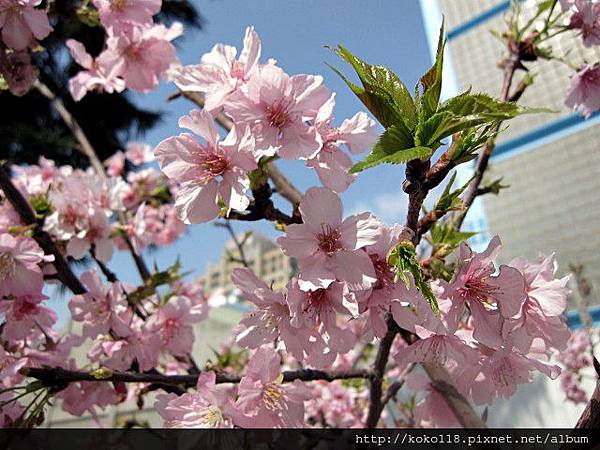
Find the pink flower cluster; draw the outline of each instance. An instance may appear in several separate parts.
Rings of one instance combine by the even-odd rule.
[[[154,149],[157,159],[165,175],[183,184],[176,200],[179,217],[186,223],[205,222],[231,210],[244,211],[250,202],[246,192],[249,186],[248,173],[256,168],[261,157],[275,155],[280,158],[305,160],[308,166],[315,169],[323,185],[339,192],[346,190],[356,176],[347,174],[353,160],[340,149],[344,144],[352,154],[357,154],[370,148],[375,139],[375,123],[362,112],[343,122],[340,127],[333,126],[334,97],[323,85],[321,76],[301,75],[288,76],[272,59],[266,64],[260,64],[261,44],[256,31],[251,27],[246,30],[243,49],[238,59],[236,48],[219,44],[201,58],[201,64],[174,68],[173,78],[177,86],[184,91],[201,92],[205,94],[205,111],[193,111],[180,119],[179,124],[201,138],[203,143],[198,142],[192,134],[187,133],[164,140]],[[212,116],[224,112],[234,122],[234,127],[225,140],[221,141]]]
[[[0,0],[0,75],[7,83],[12,95],[24,95],[30,88],[38,76],[31,62],[31,53],[42,39],[48,36],[52,29],[45,9],[39,7],[43,0]]]
[[[588,401],[588,394],[581,385],[584,378],[586,369],[592,368],[593,364],[593,356],[592,335],[593,331],[583,330],[573,332],[567,344],[567,348],[559,354],[559,360],[564,367],[560,377],[561,385],[567,399],[575,403],[584,403]]]
[[[98,10],[101,23],[107,33],[106,47],[97,57],[92,57],[80,42],[71,39],[67,41],[67,45],[75,61],[85,69],[79,73],[69,81],[70,92],[76,101],[81,100],[89,91],[120,92],[127,88],[144,93],[155,89],[160,79],[166,77],[170,68],[178,63],[175,47],[170,42],[182,34],[182,25],[177,23],[168,28],[161,24],[155,24],[152,17],[161,10],[161,0],[94,0],[93,3]]]
[[[247,365],[245,374],[236,388],[222,388],[216,384],[216,372],[202,373],[199,377],[195,392],[178,396],[174,394],[164,394],[157,397],[156,409],[163,418],[165,427],[180,428],[231,428],[235,426],[246,428],[266,428],[301,427],[304,423],[304,402],[310,398],[311,392],[303,383],[297,380],[291,383],[285,383],[281,371],[281,356],[270,346],[262,346],[254,352]]]

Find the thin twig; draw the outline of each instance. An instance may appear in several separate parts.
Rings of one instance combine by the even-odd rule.
[[[106,175],[102,163],[99,159],[95,151],[81,127],[74,117],[67,109],[61,99],[57,96],[43,83],[39,80],[37,80],[34,85],[34,86],[42,95],[48,99],[53,107],[61,117],[64,122],[78,142],[80,147],[77,149],[87,157],[97,173],[103,180],[106,180]]]

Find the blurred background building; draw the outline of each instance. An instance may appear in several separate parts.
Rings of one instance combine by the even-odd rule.
[[[234,269],[241,266],[241,260],[244,259],[252,270],[273,289],[280,289],[284,287],[295,272],[295,262],[284,254],[279,246],[267,237],[259,233],[251,232],[236,237],[237,242],[232,238],[226,243],[219,261],[215,263],[208,263],[206,273],[199,279],[206,294],[209,295],[219,290],[228,296],[235,294],[231,278],[231,274]],[[243,256],[241,254],[239,246],[242,248]]]
[[[502,178],[502,184],[510,186],[497,196],[487,195],[477,200],[465,228],[475,231],[486,231],[478,236],[478,245],[487,244],[487,237],[499,235],[503,241],[502,262],[507,262],[517,255],[535,259],[540,252],[547,254],[556,252],[561,275],[570,273],[569,265],[582,265],[591,283],[600,287],[600,113],[586,119],[566,108],[564,101],[572,69],[557,61],[538,61],[530,64],[534,81],[528,88],[520,101],[522,105],[549,108],[557,113],[525,115],[513,120],[501,135],[491,161],[491,169],[487,177],[489,181]],[[432,53],[437,45],[437,36],[442,14],[445,19],[448,41],[445,68],[447,72],[444,94],[453,96],[471,87],[476,92],[486,92],[499,97],[504,73],[497,65],[505,52],[505,44],[492,34],[492,30],[506,30],[505,17],[511,2],[502,0],[420,0],[424,22]],[[566,33],[550,39],[548,43],[558,55],[569,51],[568,59],[577,66],[600,60],[600,50],[596,47],[588,50]],[[531,16],[539,1],[523,1],[523,17]],[[471,167],[463,165],[464,176],[470,176]],[[525,73],[518,70],[513,87]]]
[[[548,254],[556,251],[560,275],[571,274],[572,295],[568,320],[572,329],[582,328],[582,317],[597,326],[600,322],[599,296],[600,282],[600,113],[585,119],[566,107],[564,101],[572,69],[559,62],[542,61],[531,64],[534,81],[520,100],[521,105],[550,108],[556,113],[525,115],[512,121],[500,137],[492,157],[488,180],[502,179],[502,184],[510,186],[497,196],[487,195],[476,200],[465,222],[465,229],[482,232],[473,239],[474,247],[485,248],[490,236],[499,235],[503,243],[501,262],[507,262],[519,255],[534,260],[540,252]],[[448,42],[445,55],[443,96],[447,97],[455,95],[471,87],[475,91],[499,96],[504,75],[498,65],[505,52],[505,44],[492,34],[492,30],[506,30],[505,18],[512,2],[504,0],[419,0],[432,58],[435,54],[439,27],[444,16]],[[511,399],[495,403],[488,413],[489,426],[571,427],[584,408],[566,401],[558,382],[540,375],[533,383],[521,387]],[[569,60],[576,65],[600,60],[599,48],[587,49],[565,35],[559,35],[548,42],[559,55],[569,51]],[[523,17],[531,16],[539,1],[521,1]],[[472,166],[464,164],[459,175],[465,182],[472,174]],[[516,76],[513,87],[525,73],[520,70]],[[587,287],[595,285],[596,289],[586,293]],[[582,277],[574,276],[581,268],[583,272]]]

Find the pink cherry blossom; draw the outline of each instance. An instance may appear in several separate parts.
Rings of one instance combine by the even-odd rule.
[[[42,291],[43,281],[42,272],[39,264],[48,259],[44,257],[44,252],[33,239],[24,237],[16,237],[6,233],[0,235],[0,297],[4,295],[11,295],[18,296],[32,294],[38,294]]]
[[[150,331],[159,335],[162,340],[162,349],[176,356],[184,356],[191,353],[194,340],[194,335],[193,324],[204,318],[204,309],[201,304],[196,308],[189,299],[185,297],[171,297],[167,303],[159,308],[158,312],[153,315],[147,322],[147,326]]]
[[[476,371],[479,372],[473,380],[470,386],[470,396],[476,404],[492,403],[497,398],[509,398],[516,392],[518,385],[531,382],[533,378],[534,372],[541,372],[552,379],[556,379],[560,373],[560,367],[546,364],[534,358],[519,352],[508,345],[496,350],[484,349],[484,355],[481,359],[479,368],[475,365],[467,366],[467,372],[472,368],[477,367]]]
[[[232,400],[223,390],[216,386],[216,374],[212,372],[204,372],[199,375],[195,393],[186,393],[180,396],[173,394],[163,394],[158,396],[155,405],[155,409],[164,420],[164,426],[168,428],[232,428],[239,414],[236,410]]]
[[[236,60],[237,48],[222,44],[216,44],[210,52],[202,56],[201,64],[181,67],[175,71],[174,79],[176,86],[185,91],[205,93],[205,108],[212,113],[218,111],[233,93],[246,83],[258,64],[261,51],[261,42],[253,27],[248,27],[245,32],[244,45],[240,57]]]
[[[18,51],[23,50],[34,45],[37,40],[44,39],[52,30],[45,9],[41,8],[36,8],[43,0],[0,0],[0,26],[2,39],[6,45],[8,47]]]
[[[264,344],[273,343],[278,337],[285,343],[287,351],[299,359],[303,358],[305,344],[308,340],[309,331],[301,327],[296,327],[291,324],[291,313],[283,293],[273,291],[248,268],[234,270],[231,277],[233,282],[241,291],[245,300],[252,302],[258,308],[245,314],[235,332],[237,336],[236,343],[244,347],[257,348]]]
[[[308,122],[314,120],[320,108],[329,96],[329,92],[322,84],[322,76],[296,75],[291,77],[278,67],[268,64],[254,70],[243,91],[239,90],[230,96],[225,106],[225,110],[232,118],[237,125],[250,127],[256,140],[258,155],[275,153],[283,159],[304,159],[313,157],[323,145],[315,127]]]
[[[95,270],[91,270],[81,274],[81,280],[88,292],[84,294],[74,296],[69,303],[69,308],[74,321],[83,321],[83,335],[93,339],[112,330],[118,336],[128,336],[131,332],[129,324],[132,313],[126,304],[125,289],[120,283],[112,283],[108,288],[103,284]]]
[[[500,266],[498,274],[493,276],[496,270],[493,260],[500,251],[500,241],[498,237],[494,237],[490,242],[487,249],[482,253],[473,253],[465,242],[460,246],[459,266],[458,270],[450,284],[446,285],[444,295],[451,299],[452,303],[450,314],[454,321],[458,321],[463,314],[465,303],[469,306],[475,327],[474,336],[478,341],[490,346],[499,346],[501,341],[501,318],[510,318],[518,315],[525,299],[525,282],[523,277],[517,269],[504,265]]]
[[[315,290],[327,287],[336,280],[347,282],[351,289],[366,289],[376,282],[375,270],[368,255],[362,248],[376,242],[379,231],[379,223],[368,213],[351,216],[342,221],[342,205],[338,196],[330,189],[313,187],[308,190],[300,203],[299,207],[304,223],[287,225],[285,236],[278,238],[277,242],[288,256],[297,258],[300,272],[298,284],[302,290]]]
[[[238,385],[238,399],[235,405],[246,415],[243,426],[251,428],[300,427],[304,426],[304,401],[310,399],[311,393],[302,381],[296,380],[292,383],[282,384],[283,378],[281,371],[281,358],[272,346],[263,346],[256,350],[246,366],[246,373]]]
[[[128,370],[135,361],[141,370],[146,371],[155,368],[158,363],[159,354],[162,347],[162,342],[160,336],[144,329],[131,330],[127,335],[115,340],[106,336],[94,341],[88,353],[88,358],[92,361],[99,362],[106,367],[115,370]],[[142,328],[138,326],[134,328]]]
[[[5,322],[1,333],[3,338],[7,340],[12,341],[23,339],[33,334],[43,333],[48,336],[57,336],[52,328],[56,321],[57,317],[54,311],[42,305],[41,302],[49,298],[41,294],[30,294],[17,297],[12,300],[0,300],[0,311],[4,316]]]
[[[10,92],[16,96],[21,96],[25,94],[30,90],[37,78],[37,71],[31,62],[30,54],[24,51],[6,52],[0,46],[0,74],[4,79],[8,85]]]
[[[347,173],[353,164],[351,158],[341,150],[341,145],[345,145],[354,156],[370,148],[374,143],[377,136],[375,122],[362,112],[357,113],[350,119],[346,119],[338,129],[332,126],[335,93],[320,109],[315,120],[317,130],[323,142],[322,147],[315,157],[307,161],[307,166],[315,169],[323,186],[327,187],[337,192],[344,192],[354,180],[357,175]]]
[[[107,41],[108,55],[117,61],[116,70],[119,76],[122,77],[127,87],[139,92],[144,93],[154,90],[157,86],[160,78],[165,76],[167,71],[177,60],[175,47],[171,44],[167,29],[163,26],[156,25],[148,28],[133,27],[118,35],[109,35]]]
[[[106,171],[109,176],[119,176],[124,173],[125,165],[125,154],[121,151],[117,151],[110,157],[103,162],[106,167]]]
[[[138,142],[131,142],[127,144],[125,156],[133,165],[138,166],[153,161],[155,158],[150,145]]]
[[[182,184],[175,201],[179,217],[184,223],[194,223],[205,222],[217,217],[221,212],[220,202],[224,204],[228,212],[232,209],[244,211],[250,202],[245,192],[249,186],[247,172],[256,169],[257,165],[253,155],[254,142],[248,128],[240,135],[237,128],[233,129],[224,141],[219,141],[219,135],[211,115],[206,111],[192,110],[189,116],[183,116],[179,121],[179,126],[190,130],[205,140],[204,144],[199,143],[191,134],[185,133],[164,140],[155,148],[155,154],[162,171],[168,177]]]
[[[153,22],[152,17],[160,11],[162,0],[93,0],[93,4],[98,10],[101,23],[106,29],[116,33],[126,30],[132,26],[137,25],[149,25]]]
[[[579,29],[582,37],[584,46],[591,47],[600,44],[600,4],[592,0],[574,0],[572,3],[573,13],[571,17],[569,26],[575,29]]]
[[[575,110],[587,118],[593,113],[600,110],[600,63],[593,65],[586,65],[572,77],[565,101],[567,106]]]
[[[69,80],[69,90],[74,100],[79,101],[90,91],[97,91],[110,93],[117,92],[122,92],[125,88],[125,82],[119,76],[119,70],[120,68],[118,58],[114,53],[107,51],[103,51],[96,59],[87,53],[82,43],[72,39],[68,39],[66,43],[71,55],[76,62],[86,70],[78,72],[74,77]]]
[[[354,294],[348,290],[348,286],[343,283],[334,282],[326,288],[322,288],[312,291],[302,291],[294,279],[288,286],[287,299],[291,315],[290,324],[299,329],[312,329],[310,341],[304,343],[304,360],[313,366],[324,367],[331,363],[338,354],[344,354],[350,351],[357,341],[352,329],[338,325],[338,313],[345,316],[341,321],[346,322],[350,319],[358,317],[358,307]]]
[[[90,213],[86,226],[68,241],[67,248],[67,254],[76,259],[81,259],[93,248],[94,255],[99,261],[108,262],[111,258],[113,250],[113,243],[110,237],[111,228],[105,213],[103,210],[97,209]]]
[[[539,259],[538,263],[531,263],[523,258],[517,258],[510,262],[510,266],[516,268],[524,275],[526,298],[520,315],[504,325],[504,333],[510,332],[513,336],[514,343],[522,352],[528,352],[534,338],[541,338],[549,349],[563,350],[566,346],[570,335],[569,329],[565,319],[562,315],[566,308],[569,291],[567,287],[568,277],[555,278],[557,267],[554,255]]]

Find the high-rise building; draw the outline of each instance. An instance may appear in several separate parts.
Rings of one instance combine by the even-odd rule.
[[[597,113],[587,120],[565,107],[564,100],[573,69],[558,61],[540,61],[530,64],[534,81],[528,88],[520,101],[523,105],[548,108],[557,112],[525,115],[511,121],[500,137],[491,161],[489,180],[502,178],[502,184],[510,185],[497,196],[487,195],[477,200],[465,228],[487,232],[480,235],[480,245],[486,244],[488,236],[499,235],[503,242],[502,263],[520,255],[535,259],[540,251],[546,254],[556,252],[561,274],[569,273],[569,264],[582,264],[590,281],[600,289],[600,117]],[[445,66],[445,95],[454,95],[471,87],[476,92],[486,92],[496,96],[500,95],[503,74],[498,64],[505,52],[504,44],[492,34],[492,30],[506,29],[505,16],[511,6],[508,0],[420,0],[423,17],[432,53],[435,49],[442,14],[445,19],[448,41]],[[581,40],[562,33],[548,42],[558,55],[568,51],[568,60],[577,66],[600,61],[600,49],[583,47]],[[523,16],[532,15],[536,1],[523,1],[521,5]],[[463,175],[470,176],[471,168],[464,164]],[[513,86],[525,72],[518,71]]]
[[[294,260],[288,258],[272,240],[265,236],[255,232],[249,234],[237,236],[238,243],[242,246],[244,259],[257,276],[275,289],[282,289],[296,272]],[[225,295],[233,293],[234,289],[231,279],[232,271],[242,265],[240,261],[242,258],[237,243],[232,239],[226,243],[220,260],[215,263],[209,263],[206,272],[200,279],[206,294],[211,294],[218,290],[224,291]]]

